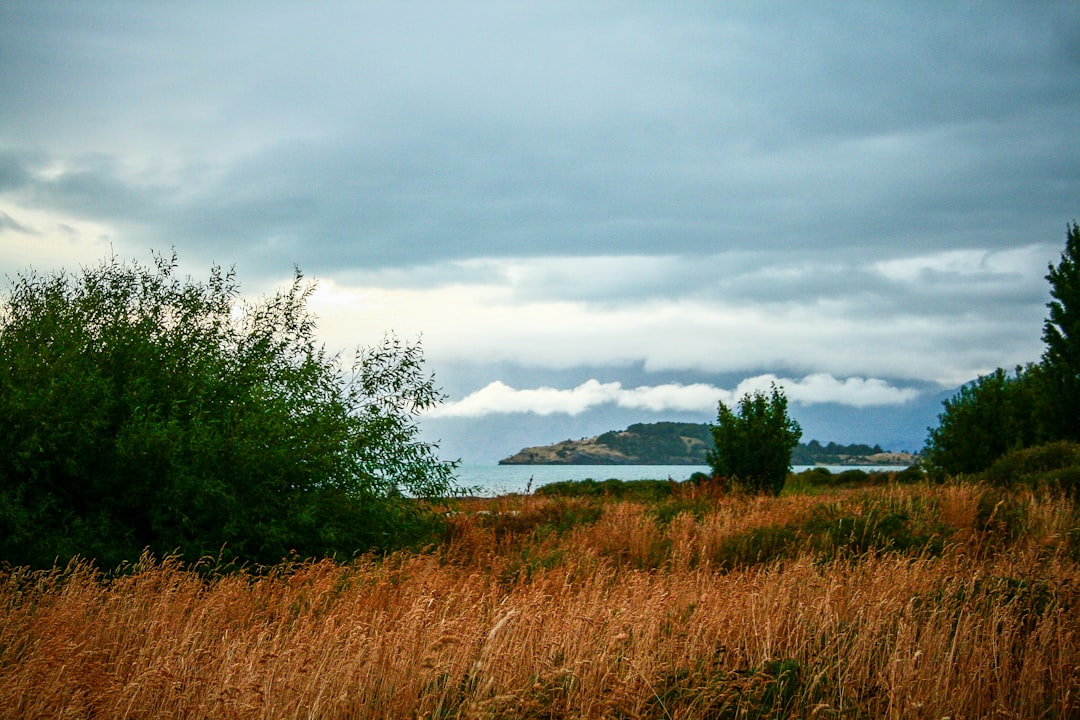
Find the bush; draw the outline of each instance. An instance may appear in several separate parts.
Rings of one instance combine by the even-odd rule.
[[[803,471],[796,476],[798,480],[812,486],[829,486],[835,483],[835,479],[833,474],[828,468],[820,467],[815,467]]]
[[[160,556],[175,552],[192,561],[204,555],[272,564],[291,554],[306,556],[341,555],[398,544],[430,528],[431,516],[407,496],[443,496],[453,490],[452,464],[437,460],[431,445],[417,441],[416,414],[441,398],[421,369],[421,349],[389,337],[379,347],[358,351],[348,372],[316,342],[306,302],[313,289],[297,270],[290,288],[258,303],[241,303],[234,274],[214,267],[206,283],[176,278],[177,257],[156,257],[153,268],[110,260],[76,274],[18,275],[0,308],[0,560],[44,567],[78,554],[108,566],[138,559],[145,547]]]
[[[537,488],[533,494],[540,497],[562,497],[566,498],[583,497],[605,497],[641,501],[654,501],[671,496],[679,484],[669,480],[621,480],[613,478],[601,481],[589,478],[582,480],[571,480],[548,483]]]
[[[837,474],[835,480],[836,484],[843,485],[856,485],[866,483],[870,476],[866,471],[859,469],[847,469]]]
[[[905,509],[891,506],[888,502],[866,503],[857,513],[835,505],[818,505],[802,523],[802,531],[824,557],[858,556],[872,550],[876,552],[896,552],[927,551],[938,554],[943,547],[942,534],[945,529],[924,518],[915,518]]]
[[[920,464],[916,463],[894,474],[893,478],[897,483],[906,484],[920,482],[927,478]]]
[[[708,453],[707,459],[715,476],[729,479],[740,488],[748,492],[778,495],[782,489],[790,469],[792,452],[801,435],[801,427],[787,415],[787,400],[782,391],[773,385],[768,395],[760,391],[745,395],[739,402],[737,414],[723,403],[719,403],[717,423],[711,428],[716,448]]]
[[[1075,498],[1080,490],[1080,444],[1067,441],[1059,441],[1006,453],[980,475],[984,480],[998,487],[1025,487],[1033,489],[1052,489],[1061,490]]]
[[[1040,420],[1045,414],[1045,378],[1038,365],[1025,368],[1018,367],[1012,376],[1001,368],[962,387],[958,394],[944,403],[945,409],[939,416],[939,426],[930,430],[924,454],[927,469],[938,478],[948,475],[977,473],[989,467],[995,460],[1011,450],[1035,445],[1045,437]]]

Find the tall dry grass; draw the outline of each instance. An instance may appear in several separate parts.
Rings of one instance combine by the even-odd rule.
[[[631,503],[596,504],[527,498],[489,503],[490,514],[455,515],[446,544],[429,552],[340,563],[299,563],[263,573],[202,574],[167,561],[146,560],[126,574],[108,578],[85,564],[47,573],[8,571],[0,580],[0,716],[16,718],[735,718],[748,717],[1023,718],[1080,716],[1080,574],[1072,541],[1078,524],[1075,509],[1066,500],[1025,495],[987,501],[987,489],[972,485],[880,489],[816,498],[727,499],[663,508]],[[927,528],[941,531],[940,541],[928,539]]]

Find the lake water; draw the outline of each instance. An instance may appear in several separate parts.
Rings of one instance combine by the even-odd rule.
[[[685,481],[695,472],[710,473],[709,466],[669,465],[528,465],[466,464],[458,467],[457,476],[459,485],[466,487],[478,486],[480,496],[493,496],[515,493],[525,493],[530,484],[533,490],[548,483],[563,481],[576,481],[588,479],[599,481],[608,479],[629,480],[671,479],[677,481]],[[852,469],[860,469],[868,472],[877,470],[896,471],[904,469],[897,466],[826,466],[833,474]],[[793,466],[793,472],[801,472],[811,466]]]

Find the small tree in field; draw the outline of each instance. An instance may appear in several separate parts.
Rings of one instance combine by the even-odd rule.
[[[781,390],[773,385],[768,393],[760,391],[745,395],[738,403],[738,413],[721,402],[719,406],[717,423],[710,428],[716,445],[707,458],[715,476],[728,479],[737,486],[749,492],[779,494],[783,487],[790,467],[792,452],[801,438],[801,426],[787,415],[787,399]]]
[[[259,303],[242,303],[233,273],[213,268],[206,282],[178,279],[176,258],[156,257],[154,268],[111,260],[77,274],[19,275],[0,302],[0,561],[46,567],[75,555],[96,559],[104,568],[137,558],[146,547],[158,555],[177,552],[189,561],[207,555],[273,564],[288,556],[343,556],[404,543],[429,521],[412,496],[441,496],[453,491],[453,465],[436,459],[433,446],[417,440],[416,415],[441,399],[422,367],[420,348],[389,337],[379,346],[358,352],[350,366],[318,345],[306,302],[313,288],[297,270],[291,287]]]

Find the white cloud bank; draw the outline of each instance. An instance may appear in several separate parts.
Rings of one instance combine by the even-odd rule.
[[[746,376],[768,370],[799,378],[821,372],[836,378],[881,378],[955,386],[997,367],[1009,367],[1039,357],[1039,329],[1045,309],[1045,267],[1056,250],[1049,246],[1027,246],[1006,252],[989,251],[849,259],[846,263],[809,255],[735,252],[699,257],[623,257],[482,259],[321,280],[310,307],[320,319],[320,330],[331,349],[376,343],[388,327],[404,337],[421,337],[431,368],[452,363],[509,363],[532,368],[620,367],[639,363],[649,372],[682,371]]]
[[[742,381],[736,388],[729,390],[706,384],[669,384],[625,388],[618,382],[604,383],[591,379],[571,389],[544,387],[529,389],[516,389],[500,381],[495,381],[457,401],[450,402],[429,413],[433,417],[478,417],[493,414],[522,413],[578,415],[598,405],[613,404],[622,408],[655,411],[714,411],[720,401],[730,405],[747,393],[766,389],[773,383],[782,388],[791,402],[803,404],[836,403],[859,407],[902,404],[916,397],[920,391],[910,388],[897,388],[880,379],[851,377],[842,380],[821,372],[800,379],[780,378],[772,374],[759,375]]]

